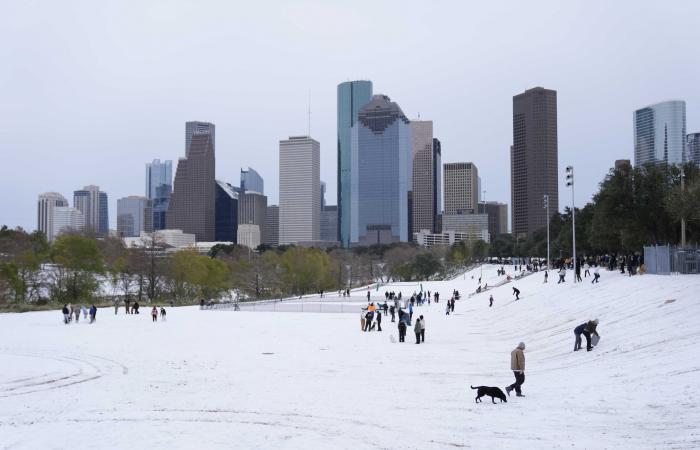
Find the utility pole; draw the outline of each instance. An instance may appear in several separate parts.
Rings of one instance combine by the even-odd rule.
[[[684,249],[686,246],[686,223],[684,215],[681,219],[681,247]],[[684,169],[685,168],[681,167],[681,188],[682,196],[686,195],[685,194],[685,182],[684,184],[685,176]]]
[[[550,225],[549,202],[549,198],[548,194],[544,194],[543,198],[544,200],[544,208],[546,209],[547,225],[547,271],[550,267]]]
[[[571,187],[572,197],[572,204],[571,208],[572,216],[572,239],[573,253],[574,275],[574,282],[577,282],[576,275],[576,266],[577,262],[576,255],[576,247],[575,224],[575,208],[574,185],[574,170],[573,166],[567,166],[566,171],[566,183],[567,187]]]

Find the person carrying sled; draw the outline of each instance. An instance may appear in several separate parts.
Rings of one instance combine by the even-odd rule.
[[[582,342],[581,337],[582,333],[586,337],[587,345],[587,351],[591,351],[593,347],[591,343],[591,335],[593,334],[599,338],[597,331],[598,319],[594,319],[594,320],[583,323],[578,326],[574,329],[575,337],[575,344],[574,351],[580,350]]]

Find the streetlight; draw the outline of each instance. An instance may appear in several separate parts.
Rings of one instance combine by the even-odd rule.
[[[549,196],[545,193],[543,197],[544,203],[544,208],[546,209],[547,227],[547,270],[551,269],[550,268],[550,225],[549,202]]]
[[[575,227],[575,213],[574,190],[574,170],[573,166],[566,166],[566,186],[571,187],[572,193],[572,240],[573,252],[574,274],[574,282],[577,282],[576,275],[576,266],[577,262],[576,255]]]
[[[681,217],[681,246],[684,250],[685,249],[686,243],[686,224],[685,217]],[[683,167],[681,167],[681,190],[682,194],[680,195],[684,195],[685,189],[685,182],[684,184],[685,176],[685,172]]]

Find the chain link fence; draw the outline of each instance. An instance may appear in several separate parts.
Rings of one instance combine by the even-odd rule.
[[[700,250],[697,246],[684,248],[666,245],[667,246],[648,246],[644,247],[644,262],[646,273],[653,274],[668,275],[672,273],[687,274],[700,274]]]

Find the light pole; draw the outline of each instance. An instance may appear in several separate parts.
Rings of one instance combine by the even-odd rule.
[[[544,208],[546,209],[547,225],[547,271],[550,267],[550,225],[549,202],[549,196],[545,193],[543,197],[544,201]]]
[[[571,209],[572,213],[572,239],[573,253],[574,275],[574,282],[577,282],[576,275],[576,266],[577,262],[576,255],[576,248],[575,225],[575,211],[574,188],[574,170],[573,166],[567,166],[566,171],[566,183],[567,187],[571,187],[572,197],[572,205]]]
[[[684,215],[681,219],[681,247],[684,249],[686,245],[686,223]],[[684,169],[682,166],[681,171],[681,194],[683,197],[685,190],[685,182],[684,184],[685,176]]]

